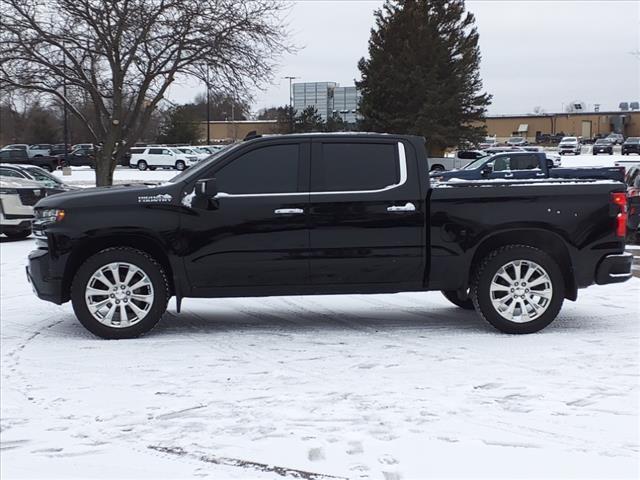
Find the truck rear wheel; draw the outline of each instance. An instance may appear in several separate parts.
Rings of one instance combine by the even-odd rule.
[[[10,231],[2,230],[0,233],[4,233],[9,239],[14,240],[25,239],[30,236],[32,232],[31,229],[26,229],[22,230],[8,230]]]
[[[97,336],[108,339],[135,338],[151,330],[158,322],[165,311],[170,296],[167,278],[161,265],[146,253],[136,249],[125,247],[118,247],[104,250],[88,258],[77,271],[72,283],[71,296],[74,312],[84,327]]]
[[[458,291],[454,290],[450,290],[444,291],[443,289],[442,293],[448,300],[457,306],[466,310],[473,310],[474,308],[473,302],[471,298],[467,297],[466,299],[461,299],[458,293]]]
[[[139,162],[138,160],[137,166],[140,171],[144,171],[147,170],[148,166],[147,162],[144,160],[140,160]]]
[[[556,318],[564,299],[564,278],[556,261],[544,252],[534,247],[519,245],[507,245],[492,252],[483,260],[477,271],[471,293],[471,297],[476,309],[484,319],[497,329],[505,333],[516,334],[534,333],[546,327]]]

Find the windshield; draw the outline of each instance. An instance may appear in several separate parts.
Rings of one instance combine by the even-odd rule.
[[[594,143],[599,144],[609,144],[611,143],[610,140],[606,139],[599,139]]]
[[[577,142],[577,137],[564,137],[561,141],[561,143],[573,143]]]
[[[214,154],[177,175],[169,180],[170,183],[176,183],[191,178],[197,178],[204,171],[215,163],[222,155],[227,153],[243,144],[241,141],[237,143],[226,146]]]
[[[514,142],[518,142],[523,140],[523,138],[521,137],[511,137],[509,140],[509,141]]]
[[[476,169],[482,165],[488,160],[491,155],[484,155],[472,161],[463,167],[462,170],[471,170]]]
[[[625,143],[640,143],[640,137],[629,137],[626,141]]]
[[[28,172],[35,180],[43,182],[53,182],[57,185],[62,185],[63,183],[57,178],[41,169],[34,167],[27,167],[26,169]]]

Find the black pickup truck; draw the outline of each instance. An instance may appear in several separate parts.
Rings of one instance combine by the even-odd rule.
[[[425,141],[421,137],[377,134],[309,134],[255,138],[229,147],[161,185],[114,186],[57,195],[37,203],[33,228],[38,248],[29,254],[27,273],[39,298],[59,304],[71,300],[79,321],[94,334],[107,338],[130,338],[148,331],[159,321],[171,296],[177,297],[178,312],[183,297],[213,297],[365,293],[441,290],[453,304],[475,311],[504,333],[531,333],[546,327],[557,315],[565,298],[576,300],[578,287],[624,281],[630,277],[632,256],[624,253],[626,202],[625,184],[614,181],[527,181],[500,185],[483,182],[432,187],[425,157]]]
[[[448,171],[432,171],[430,175],[433,180],[446,181],[454,179],[463,180],[513,179],[517,180],[528,179],[546,179],[550,178],[567,179],[577,179],[581,178],[596,179],[608,179],[623,182],[625,173],[624,167],[583,167],[575,168],[555,167],[553,160],[549,159],[544,152],[537,152],[515,151],[483,156],[476,159],[460,169]]]
[[[32,165],[40,167],[50,172],[55,171],[58,167],[58,160],[56,157],[48,156],[41,156],[29,157],[26,150],[4,150],[0,151],[0,163],[8,163],[22,165]]]

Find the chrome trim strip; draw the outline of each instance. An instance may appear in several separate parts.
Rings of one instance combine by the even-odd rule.
[[[394,189],[403,186],[407,180],[407,165],[405,148],[403,142],[397,142],[398,147],[400,174],[400,181],[396,184],[390,185],[380,189],[372,190],[350,191],[338,191],[316,192],[273,193],[255,194],[231,194],[220,192],[213,198],[233,198],[256,197],[290,196],[305,195],[326,195],[361,194],[378,193]]]

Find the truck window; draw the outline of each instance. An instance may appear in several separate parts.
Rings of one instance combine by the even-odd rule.
[[[511,157],[507,156],[501,156],[494,159],[493,167],[493,171],[501,171],[510,170],[510,163]]]
[[[253,150],[237,158],[219,170],[215,175],[219,192],[230,194],[256,194],[279,193],[293,193],[298,191],[299,146],[295,144],[288,144],[284,145],[271,145]]]
[[[153,149],[149,149],[149,154],[152,155],[161,155],[163,151],[163,149],[159,148],[151,148]]]
[[[539,161],[536,155],[515,155],[513,156],[501,156],[495,159],[493,169],[493,171],[529,170],[539,168]]]
[[[537,155],[519,155],[511,158],[511,170],[527,170],[539,168],[540,164]]]
[[[322,159],[313,159],[311,188],[313,192],[344,191],[355,191],[378,190],[399,183],[400,173],[396,144],[380,143],[373,144],[367,143],[358,144],[354,143],[322,143]]]

